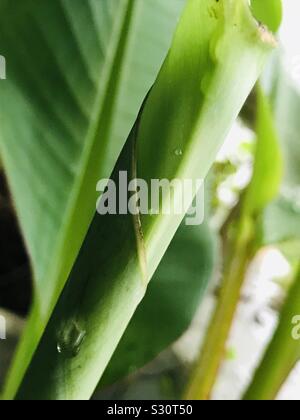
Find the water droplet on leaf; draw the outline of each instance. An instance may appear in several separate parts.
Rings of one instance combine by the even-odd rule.
[[[178,148],[176,150],[175,148],[174,154],[177,156],[182,156],[183,154],[183,153],[182,149]]]
[[[58,335],[57,348],[58,353],[68,358],[72,358],[77,356],[80,351],[80,349],[86,335],[86,331],[80,327],[76,321],[72,320],[64,324],[60,331]]]

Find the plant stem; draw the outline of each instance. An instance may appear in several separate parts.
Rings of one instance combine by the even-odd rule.
[[[227,267],[225,267],[225,273],[221,287],[220,295],[217,306],[209,327],[204,345],[191,380],[187,388],[184,398],[187,400],[209,400],[216,380],[220,365],[224,356],[226,344],[231,328],[236,310],[240,299],[241,290],[249,263],[253,254],[251,248],[252,241],[248,240],[241,240],[242,236],[239,235],[229,253]]]
[[[275,400],[282,386],[290,374],[296,364],[300,358],[300,340],[293,337],[293,318],[300,315],[300,269],[289,294],[281,315],[279,325],[267,350],[262,362],[257,370],[253,380],[244,397],[245,400]]]

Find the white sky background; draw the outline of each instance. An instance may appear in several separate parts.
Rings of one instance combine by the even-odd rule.
[[[294,83],[298,88],[300,93],[300,0],[283,0],[284,14],[283,21],[279,36],[286,70],[289,74]],[[225,143],[218,156],[218,160],[225,160],[235,154],[239,144],[243,141],[252,139],[253,135],[250,130],[246,129],[241,123],[237,122],[232,129]]]
[[[300,0],[283,0],[284,10],[284,15],[283,24],[280,33],[280,37],[285,53],[285,58],[286,68],[289,73],[300,90]]]

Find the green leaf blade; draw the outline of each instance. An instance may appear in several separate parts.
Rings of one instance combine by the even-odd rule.
[[[1,86],[0,103],[1,107],[0,152],[13,196],[24,237],[31,260],[36,286],[35,306],[17,354],[15,363],[8,381],[7,392],[13,394],[39,340],[57,298],[68,276],[95,210],[96,196],[96,183],[100,177],[109,177],[146,93],[152,85],[169,46],[174,29],[183,4],[182,0],[163,3],[159,1],[134,0],[56,0],[40,2],[24,0],[16,10],[12,3],[1,0],[0,51],[6,56],[8,65],[8,77]],[[135,54],[139,51],[147,50],[147,54]]]
[[[283,15],[282,0],[251,0],[251,5],[253,13],[257,20],[266,25],[273,33],[277,32],[280,26],[282,19]]]
[[[99,178],[105,178],[110,175],[144,97],[154,80],[167,50],[174,27],[183,2],[179,0],[164,6],[155,0],[153,12],[149,13],[151,7],[147,1],[119,0],[113,3],[106,0],[99,2],[91,1],[69,0],[46,2],[35,4],[30,0],[25,0],[16,14],[9,2],[3,3],[5,22],[1,23],[1,49],[9,64],[8,78],[3,85],[1,98],[3,109],[1,131],[1,153],[15,201],[20,221],[33,265],[38,290],[48,288],[48,293],[38,293],[46,313],[51,301],[62,287],[80,247],[95,210],[96,194],[95,187]],[[148,56],[139,57],[135,52],[144,42],[148,47]],[[159,40],[150,35],[153,28],[158,28],[163,18],[165,24],[159,28]],[[18,31],[10,30],[16,24]],[[12,123],[17,117],[18,125]]]

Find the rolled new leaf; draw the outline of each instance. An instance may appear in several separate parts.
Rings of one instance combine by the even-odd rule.
[[[273,36],[254,20],[246,0],[189,0],[177,29],[171,49],[115,169],[114,177],[117,181],[119,171],[127,171],[130,177],[138,176],[149,183],[152,179],[199,179],[205,177],[218,151],[261,71],[265,60],[274,45]],[[138,215],[134,216],[128,215],[96,215],[72,272],[17,395],[17,399],[88,399],[97,385],[131,318],[145,293],[147,286],[182,220],[184,215]],[[173,199],[178,193],[175,188]]]

